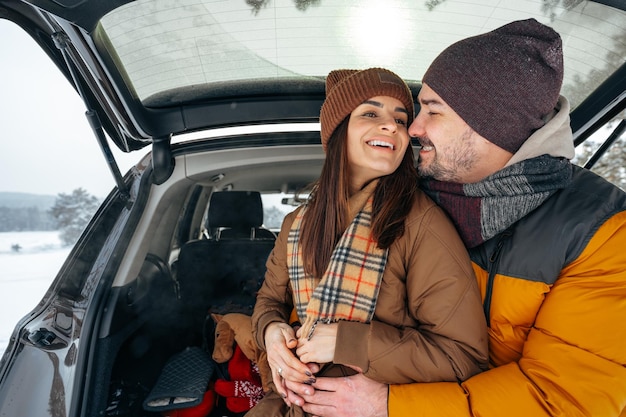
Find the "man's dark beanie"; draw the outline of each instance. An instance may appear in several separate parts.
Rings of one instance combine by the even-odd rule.
[[[434,91],[476,132],[498,146],[514,154],[529,136],[545,123],[545,117],[551,113],[557,103],[563,79],[563,59],[561,38],[557,32],[533,19],[511,22],[490,32],[462,40],[448,47],[434,61],[426,72],[422,81]]]

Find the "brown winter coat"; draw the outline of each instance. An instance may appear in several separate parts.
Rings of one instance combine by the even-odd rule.
[[[463,380],[487,368],[487,331],[478,288],[467,252],[454,227],[442,210],[420,191],[405,224],[405,233],[390,247],[373,320],[369,323],[339,321],[334,363],[360,367],[366,376],[384,383],[397,383]],[[253,333],[258,345],[265,350],[263,334],[267,325],[276,321],[287,322],[294,307],[287,265],[287,237],[297,209],[285,218],[274,248],[268,259],[265,281],[259,292],[252,319]]]

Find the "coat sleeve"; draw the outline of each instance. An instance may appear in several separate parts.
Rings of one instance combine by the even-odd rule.
[[[264,281],[258,293],[252,317],[252,332],[257,344],[261,349],[265,350],[264,337],[265,329],[271,322],[289,322],[290,313],[293,309],[293,300],[289,283],[289,275],[287,267],[287,240],[291,225],[295,217],[296,210],[286,216],[283,222],[274,247],[266,263],[266,272]]]
[[[534,326],[530,329],[519,360],[494,368],[475,376],[460,384],[451,383],[394,385],[389,388],[389,417],[432,415],[460,416],[467,417],[479,414],[483,416],[591,416],[604,417],[625,415],[626,399],[626,258],[623,251],[626,246],[626,211],[613,216],[600,227],[577,259],[564,268],[539,309]]]
[[[380,382],[391,383],[450,381],[463,380],[487,368],[487,329],[478,288],[467,252],[452,224],[438,206],[428,203],[419,216],[408,219],[404,235],[390,249],[385,275],[392,274],[405,280],[406,293],[398,296],[400,310],[395,314],[408,314],[414,325],[399,326],[391,325],[381,316],[380,297],[376,310],[376,319],[369,324],[339,321],[337,345],[333,362],[360,367],[365,375]],[[383,285],[394,280],[383,278]]]

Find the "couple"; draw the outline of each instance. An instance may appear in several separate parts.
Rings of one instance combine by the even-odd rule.
[[[413,102],[407,87],[394,73],[381,69],[332,71],[327,78],[327,98],[321,110],[322,141],[327,159],[309,203],[287,217],[268,263],[268,272],[252,318],[256,341],[267,352],[275,387],[267,401],[277,401],[317,416],[379,416],[430,415],[453,416],[536,416],[567,415],[620,416],[626,404],[626,194],[601,178],[568,162],[574,155],[567,100],[559,95],[563,76],[561,37],[550,28],[531,19],[511,23],[491,32],[457,42],[441,53],[427,70],[417,99],[421,108],[413,120]],[[409,136],[417,138],[422,146],[418,164],[420,187],[416,189]],[[333,369],[344,378],[320,376],[318,364],[327,364],[322,372]]]

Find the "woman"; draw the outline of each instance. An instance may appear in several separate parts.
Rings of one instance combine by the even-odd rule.
[[[316,375],[339,375],[360,372],[371,378],[388,383],[396,383],[463,380],[485,369],[487,362],[487,331],[478,290],[467,253],[454,227],[439,207],[417,188],[417,177],[408,131],[414,112],[412,95],[406,83],[391,71],[379,68],[364,70],[339,70],[330,72],[326,81],[327,96],[320,113],[322,144],[327,156],[320,177],[313,187],[307,203],[286,216],[274,248],[268,260],[265,281],[259,292],[252,319],[253,333],[260,348],[266,350],[275,388],[249,414],[282,415],[288,412],[281,400],[282,409],[275,411],[277,399],[286,398],[285,379],[313,383]]]

